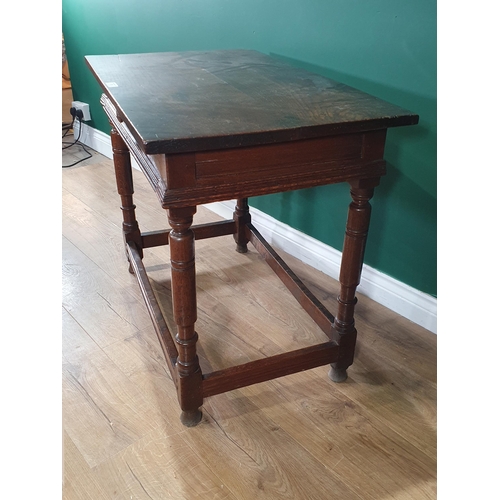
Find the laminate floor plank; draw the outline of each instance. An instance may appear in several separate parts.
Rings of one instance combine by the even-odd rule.
[[[175,387],[166,364],[153,327],[150,327],[138,332],[132,336],[107,346],[103,349],[106,354],[148,402],[161,413],[166,428],[168,422],[169,433],[183,432],[186,428],[181,424],[179,417],[181,413],[178,402]]]
[[[257,406],[270,416],[289,434],[326,465],[333,466],[359,494],[369,488],[365,494],[367,498],[395,497],[404,498],[409,485],[420,484],[420,496],[407,498],[434,498],[436,493],[436,464],[432,459],[385,423],[386,415],[383,409],[375,417],[366,413],[365,409],[339,390],[326,378],[324,369],[317,368],[296,376],[286,377],[270,382],[270,389],[264,392],[255,387],[244,388],[241,393],[251,396]]]
[[[109,497],[118,500],[127,500],[131,498],[141,500],[204,500],[208,498],[216,500],[238,500],[227,487],[204,463],[197,453],[187,446],[182,438],[182,434],[169,434],[158,428],[106,462],[94,468],[93,477],[101,486]]]
[[[63,500],[112,500],[99,484],[99,481],[94,480],[92,470],[66,432],[64,430],[63,437],[63,462],[64,466],[63,471]]]
[[[138,330],[138,325],[143,325],[145,321],[150,321],[145,305],[141,302],[137,296],[130,294],[128,290],[114,281],[72,244],[63,237],[63,269],[62,278],[63,306],[92,338],[102,346],[131,335]]]
[[[349,379],[338,390],[363,407],[367,413],[375,418],[383,418],[392,429],[402,435],[414,446],[428,454],[430,458],[435,457],[437,445],[436,438],[437,428],[436,405],[436,389],[423,381],[405,377],[403,372],[395,369],[375,354],[362,349],[349,372]]]
[[[328,471],[325,466],[285,432],[277,423],[270,419],[248,398],[239,398],[224,394],[211,398],[214,405],[206,404],[203,422],[189,432],[185,432],[181,436],[239,499],[244,500],[271,498],[278,499],[314,498],[319,500],[335,498],[354,500],[361,498],[349,487],[335,471]]]
[[[62,391],[63,403],[63,419],[64,429],[80,452],[88,465],[92,467],[106,460],[161,425],[168,425],[163,414],[145,398],[137,386],[128,379],[97,344],[66,311],[63,311],[63,326],[64,330]]]

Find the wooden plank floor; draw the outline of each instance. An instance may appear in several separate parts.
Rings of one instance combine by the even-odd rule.
[[[64,477],[63,499],[86,499],[176,499],[318,499],[368,500],[391,499],[432,499],[436,497],[436,336],[363,296],[357,305],[358,352],[345,384],[333,384],[328,378],[326,366],[206,399],[201,424],[188,430],[179,423],[179,409],[174,388],[134,276],[129,274],[122,243],[121,217],[111,161],[97,155],[90,160],[63,170],[62,216],[63,222],[63,364]],[[196,246],[199,317],[197,324],[202,369],[212,370],[325,341],[326,337],[301,309],[252,247],[247,255],[236,254],[231,236],[199,241]],[[167,228],[166,216],[142,174],[134,170],[137,212],[142,231]],[[289,265],[334,314],[338,282],[279,251]],[[170,314],[168,247],[145,250],[145,265],[166,315]],[[221,219],[202,206],[195,217],[196,224]]]

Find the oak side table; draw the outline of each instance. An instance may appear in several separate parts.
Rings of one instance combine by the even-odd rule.
[[[200,422],[203,398],[330,363],[329,377],[336,382],[344,381],[353,359],[356,337],[354,321],[355,294],[360,278],[371,210],[369,201],[385,170],[384,149],[387,127],[418,124],[417,115],[350,87],[294,67],[255,51],[220,51],[87,56],[86,62],[103,90],[101,102],[111,124],[111,137],[118,192],[121,198],[124,242],[131,272],[136,276],[177,390],[183,425],[193,426]],[[324,343],[209,373],[202,373],[196,351],[198,335],[195,329],[197,316],[195,259],[195,240],[231,234],[235,237],[237,252],[246,252],[248,243],[252,244],[326,335]],[[248,197],[340,182],[349,183],[352,200],[349,206],[339,281],[340,287],[336,316],[332,315],[298,278],[252,225]],[[142,260],[144,249],[167,244],[170,249],[173,316],[178,330],[170,333],[151,286]],[[171,229],[141,233],[135,214],[130,153],[135,158],[167,213]],[[236,199],[233,220],[192,226],[193,218],[199,204]]]

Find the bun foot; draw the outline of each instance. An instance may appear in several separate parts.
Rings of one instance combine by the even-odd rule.
[[[331,367],[328,376],[333,382],[337,383],[344,382],[347,378],[347,370],[345,369],[339,368],[332,366]]]
[[[236,246],[236,251],[239,253],[247,253],[248,251],[248,249],[247,244],[242,245],[238,244]]]
[[[191,410],[189,411],[182,411],[180,418],[182,424],[187,427],[193,427],[195,426],[201,421],[202,417],[202,412],[199,410]]]

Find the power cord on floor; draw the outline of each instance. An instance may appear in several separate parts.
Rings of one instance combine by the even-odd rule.
[[[77,139],[73,143],[65,142],[61,143],[66,145],[61,148],[63,150],[67,149],[76,145],[82,147],[88,156],[68,165],[63,165],[62,168],[66,168],[71,167],[75,165],[92,157],[92,154],[86,149],[84,144],[79,141],[81,135],[82,129],[82,122],[83,114],[81,110],[78,110],[73,107],[69,110],[72,116],[72,120],[71,124],[67,127],[65,132],[62,137],[63,138],[68,134],[69,130],[73,129],[75,119],[78,120],[79,126],[79,131]]]

